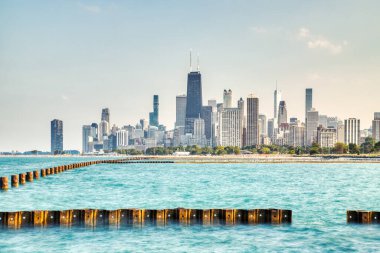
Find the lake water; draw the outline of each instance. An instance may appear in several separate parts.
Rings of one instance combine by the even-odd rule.
[[[15,189],[0,193],[0,211],[51,209],[97,208],[101,209],[136,208],[174,208],[178,207],[193,208],[273,208],[293,210],[293,221],[292,225],[222,226],[190,226],[172,225],[165,227],[117,228],[29,228],[17,230],[0,230],[0,252],[175,252],[316,252],[337,251],[380,252],[380,225],[346,225],[346,209],[357,209],[380,210],[380,164],[100,164],[69,171],[40,179]],[[92,158],[0,158],[0,175],[6,175],[63,164],[92,160]]]

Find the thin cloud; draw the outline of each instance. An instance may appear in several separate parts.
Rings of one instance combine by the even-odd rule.
[[[82,10],[92,13],[96,14],[100,13],[102,9],[101,8],[100,6],[96,5],[89,5],[81,3],[78,4]]]
[[[62,100],[66,101],[70,99],[65,95],[63,93],[61,96]]]
[[[268,30],[262,27],[259,27],[255,26],[250,28],[250,29],[256,33],[261,33],[259,34],[263,33],[266,33],[267,31]]]
[[[342,43],[336,43],[322,36],[312,34],[309,29],[303,27],[299,29],[298,33],[298,37],[300,40],[305,41],[308,48],[311,49],[320,49],[325,50],[329,52],[334,55],[342,53],[342,52],[344,48],[348,43],[347,41],[343,41]]]

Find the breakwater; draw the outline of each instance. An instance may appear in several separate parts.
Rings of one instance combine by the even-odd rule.
[[[37,227],[53,225],[74,226],[88,226],[92,227],[109,226],[148,225],[148,224],[157,225],[182,224],[187,225],[199,224],[204,225],[220,225],[263,224],[290,224],[292,221],[292,211],[279,209],[196,209],[176,208],[174,209],[125,209],[109,210],[89,209],[52,211],[48,210],[23,211],[13,212],[0,212],[0,226],[8,228]]]

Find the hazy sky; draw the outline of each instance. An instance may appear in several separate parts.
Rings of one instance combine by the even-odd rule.
[[[136,123],[140,118],[148,118],[148,114],[152,109],[152,96],[157,93],[160,97],[160,122],[172,129],[175,118],[175,95],[186,93],[186,77],[189,70],[189,49],[192,48],[195,56],[199,51],[203,85],[203,103],[212,98],[222,101],[223,89],[232,88],[234,103],[241,97],[254,93],[260,98],[260,112],[273,117],[273,92],[276,80],[288,107],[288,116],[304,117],[304,89],[311,86],[314,90],[314,106],[320,113],[341,118],[356,117],[361,118],[363,127],[368,128],[373,117],[373,111],[380,111],[380,1],[351,1],[347,0],[335,1],[251,1],[228,0],[203,1],[59,1],[1,0],[0,5],[0,151],[15,150],[50,150],[50,120],[57,118],[64,121],[64,149],[81,149],[82,125],[100,121],[101,107],[110,107],[111,123],[119,126]]]

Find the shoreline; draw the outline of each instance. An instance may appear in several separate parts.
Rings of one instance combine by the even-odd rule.
[[[178,164],[189,164],[193,163],[206,164],[217,164],[228,163],[232,164],[243,163],[249,164],[258,163],[265,163],[269,164],[274,163],[312,163],[316,164],[325,163],[337,164],[342,163],[380,163],[380,155],[330,155],[308,156],[280,155],[261,155],[255,154],[253,155],[230,155],[216,156],[194,155],[184,156],[164,155],[160,156],[140,155],[136,156],[124,155],[62,155],[58,156],[46,155],[0,155],[0,159],[3,158],[96,158],[100,159],[105,158],[111,158],[126,159],[134,162],[135,163],[142,163],[150,161],[171,161]]]

